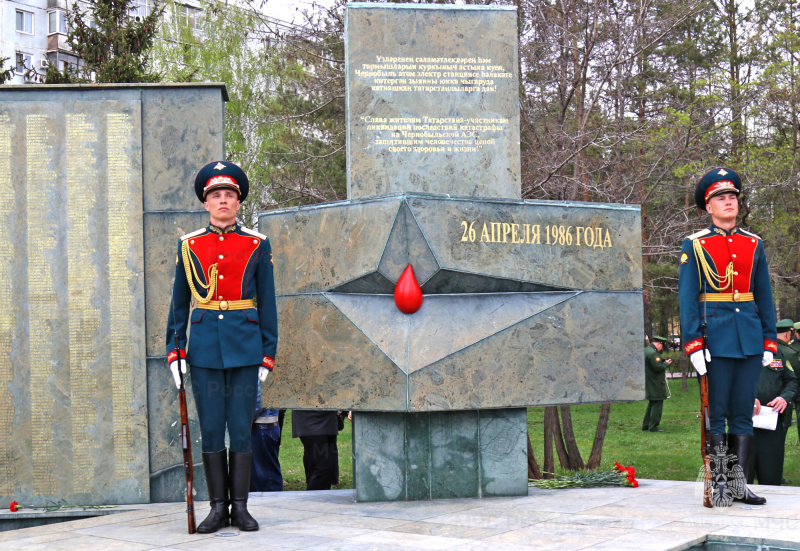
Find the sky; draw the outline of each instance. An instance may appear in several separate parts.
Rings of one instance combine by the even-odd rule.
[[[302,13],[305,10],[311,10],[313,4],[329,7],[333,5],[334,0],[267,0],[266,5],[261,8],[262,12],[271,17],[287,22],[292,22],[293,20],[298,23],[303,22]]]

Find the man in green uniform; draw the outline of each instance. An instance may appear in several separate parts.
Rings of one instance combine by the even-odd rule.
[[[670,396],[665,373],[672,361],[671,359],[664,359],[660,356],[668,339],[654,335],[652,343],[645,348],[645,384],[646,398],[649,402],[643,420],[642,431],[663,432],[659,427],[663,409],[663,401]]]
[[[755,413],[760,412],[763,403],[779,413],[778,423],[775,430],[754,428],[753,451],[751,455],[747,473],[747,482],[751,485],[756,477],[760,485],[780,485],[783,474],[786,430],[791,423],[791,404],[798,389],[798,382],[794,371],[793,358],[796,362],[798,357],[792,353],[792,360],[786,354],[788,347],[784,339],[788,338],[792,329],[792,320],[781,320],[777,325],[779,349],[776,356],[771,363],[763,367],[759,378],[757,396],[755,404]]]
[[[797,348],[800,343],[800,322],[795,322],[793,325],[793,331],[791,332],[792,338],[788,341],[790,345]]]
[[[777,322],[778,340],[779,348],[783,349],[785,355],[792,368],[796,368],[800,363],[800,341],[796,338],[792,338],[800,326],[800,322],[794,323],[789,319],[784,319]],[[788,409],[793,408],[797,412],[798,418],[798,439],[800,439],[800,392],[798,392],[790,403]],[[791,425],[791,410],[787,415],[787,424],[786,426],[787,432]]]

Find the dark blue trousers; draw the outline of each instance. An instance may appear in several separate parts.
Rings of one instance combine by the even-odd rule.
[[[280,428],[277,423],[266,424],[254,423],[252,429],[252,465],[250,487],[250,492],[266,492],[283,491],[283,482],[279,458],[279,452]]]
[[[752,417],[758,382],[761,371],[761,356],[749,356],[745,358],[735,358],[713,357],[707,365],[709,381],[709,399],[711,434],[726,434],[726,420],[728,434],[753,435]]]
[[[225,430],[227,425],[231,451],[242,453],[251,453],[251,427],[258,382],[258,365],[226,369],[218,369],[191,367],[192,388],[197,408],[202,439],[202,451],[206,453],[216,452],[225,449]]]

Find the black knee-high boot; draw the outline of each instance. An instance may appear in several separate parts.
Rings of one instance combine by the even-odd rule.
[[[230,451],[230,466],[231,524],[243,531],[255,531],[259,529],[258,523],[250,514],[247,509],[248,494],[250,485],[251,463],[252,452],[245,453]]]
[[[729,445],[732,452],[737,455],[739,465],[746,475],[748,471],[751,446],[753,435],[729,434],[728,437]],[[752,505],[762,505],[766,503],[766,499],[758,496],[753,493],[745,486],[744,496],[739,498],[733,498],[737,501]],[[782,427],[778,427],[778,430],[782,430]]]
[[[229,515],[227,451],[224,449],[220,451],[202,454],[210,502],[211,510],[207,517],[197,528],[197,533],[213,533],[221,528],[229,525]]]

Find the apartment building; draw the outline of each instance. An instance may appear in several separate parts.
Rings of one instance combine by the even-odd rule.
[[[15,68],[13,77],[9,83],[17,84],[43,82],[48,62],[63,70],[67,64],[76,65],[77,59],[71,52],[67,43],[67,23],[66,12],[75,0],[0,0],[0,58],[9,58],[5,65],[6,69],[10,65]],[[131,9],[131,17],[143,17],[149,13],[150,0],[134,0]],[[81,10],[87,10],[86,2],[79,0]]]

